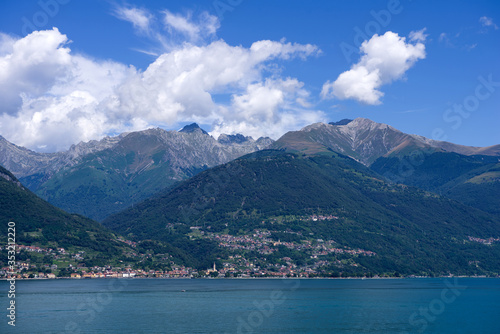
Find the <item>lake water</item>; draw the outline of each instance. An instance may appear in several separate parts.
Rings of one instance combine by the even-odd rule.
[[[500,333],[500,279],[465,278],[449,279],[393,279],[354,280],[236,279],[231,280],[189,279],[120,279],[16,281],[16,328],[7,325],[8,282],[0,281],[0,298],[1,314],[0,333],[224,333],[453,333]]]

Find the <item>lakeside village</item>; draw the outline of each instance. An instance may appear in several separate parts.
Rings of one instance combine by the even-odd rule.
[[[210,234],[208,238],[218,241],[220,247],[226,247],[232,250],[250,250],[262,255],[271,254],[276,251],[275,246],[284,246],[290,249],[305,251],[312,251],[311,258],[317,260],[311,265],[299,266],[293,263],[292,259],[288,257],[280,258],[280,263],[269,264],[262,268],[255,260],[250,260],[239,254],[229,256],[228,261],[222,261],[222,268],[217,268],[215,262],[212,267],[201,271],[170,262],[171,270],[150,270],[134,269],[130,266],[102,266],[86,267],[81,264],[74,265],[70,264],[66,267],[62,267],[56,262],[83,261],[85,257],[85,251],[71,253],[62,248],[54,249],[34,246],[16,245],[16,253],[27,252],[35,252],[53,258],[52,264],[32,264],[30,258],[23,261],[16,261],[15,274],[11,276],[9,267],[0,268],[0,279],[9,279],[13,277],[17,279],[96,278],[216,278],[283,277],[314,277],[318,275],[320,267],[330,265],[330,261],[321,260],[322,256],[330,254],[343,254],[367,256],[375,256],[375,253],[359,249],[347,249],[334,247],[334,242],[330,240],[325,241],[319,240],[318,244],[313,246],[311,242],[304,243],[273,241],[265,238],[270,232],[257,231],[252,235],[237,236]],[[337,264],[342,265],[342,263],[356,265],[353,261],[337,260]]]
[[[69,252],[62,248],[53,249],[34,246],[16,245],[16,251],[17,255],[24,253],[16,263],[14,278],[18,279],[91,278],[233,278],[266,277],[314,277],[319,275],[322,267],[331,265],[333,262],[322,258],[328,255],[343,255],[347,259],[333,261],[339,266],[348,265],[356,266],[355,262],[349,258],[359,256],[376,256],[374,252],[359,249],[341,248],[332,240],[303,240],[299,242],[288,242],[276,241],[269,238],[271,232],[267,231],[256,230],[253,234],[234,236],[226,234],[204,233],[196,228],[192,228],[193,232],[202,235],[206,238],[217,242],[219,246],[227,249],[233,254],[226,259],[217,261],[223,265],[218,268],[215,263],[211,268],[199,271],[193,268],[177,265],[170,261],[170,270],[148,270],[136,269],[131,266],[102,266],[84,267],[86,253],[82,251],[74,253]],[[274,263],[268,263],[266,257],[277,251],[280,246],[290,250],[304,252],[310,260],[307,265],[298,265],[289,257],[281,257]],[[8,267],[0,268],[0,278],[7,279],[12,277]],[[51,259],[50,263],[33,263],[31,253],[35,253],[44,260]],[[131,247],[136,247],[137,243],[121,239]],[[168,261],[168,254],[154,254],[161,257]],[[244,256],[246,253],[253,254],[252,258]],[[70,263],[63,267],[61,263]]]
[[[254,230],[252,234],[235,236],[227,234],[205,232],[198,227],[191,227],[190,237],[201,237],[217,242],[218,246],[228,250],[230,254],[227,259],[218,259],[219,267],[214,263],[212,267],[201,270],[175,264],[169,254],[145,254],[129,253],[143,262],[154,256],[168,264],[168,269],[160,270],[150,270],[138,269],[136,265],[124,265],[85,266],[85,251],[70,252],[62,248],[46,248],[24,245],[16,245],[16,263],[13,275],[9,267],[0,268],[0,279],[44,279],[67,278],[78,279],[93,278],[219,278],[290,277],[306,278],[319,277],[332,277],[324,268],[337,268],[337,277],[351,277],[342,273],[347,268],[357,267],[356,258],[378,256],[373,251],[344,247],[331,240],[304,238],[300,233],[291,231],[279,232],[296,236],[296,240],[287,242],[270,238],[272,232],[267,230]],[[500,242],[500,238],[481,239],[469,236],[467,241],[490,245],[496,242]],[[303,259],[299,261],[287,256],[276,258],[275,253],[279,250],[303,255]],[[120,238],[119,240],[134,249],[138,243]],[[313,216],[314,220],[338,219],[333,216]],[[367,277],[379,277],[371,275]]]

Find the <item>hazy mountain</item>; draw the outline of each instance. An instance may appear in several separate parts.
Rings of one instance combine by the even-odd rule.
[[[352,248],[362,248],[378,255],[353,259],[360,270],[376,272],[395,270],[404,273],[463,273],[498,272],[500,265],[496,259],[500,254],[499,246],[489,247],[470,243],[468,237],[488,238],[500,236],[500,221],[491,215],[448,199],[406,186],[387,183],[373,171],[349,158],[335,153],[303,156],[280,151],[266,150],[251,154],[203,172],[165,192],[104,220],[105,225],[132,238],[176,242],[187,240],[193,228],[209,233],[223,233],[233,235],[251,234],[258,230],[299,233],[306,242],[313,242],[317,239],[332,240]],[[315,214],[334,215],[338,218],[331,221],[316,221],[305,218]],[[281,249],[292,258],[304,255]],[[480,266],[470,266],[471,261],[480,261]]]
[[[0,164],[6,168],[19,178],[32,190],[36,190],[40,184],[47,180],[56,172],[65,167],[72,166],[78,163],[83,156],[106,149],[111,147],[121,140],[127,133],[114,137],[106,137],[99,141],[91,141],[71,146],[69,150],[63,152],[51,153],[39,153],[11,143],[0,135]]]
[[[453,152],[465,155],[500,155],[500,145],[485,147],[471,147],[433,140],[421,136],[406,134],[386,124],[379,123],[363,118],[357,118],[351,121],[347,120],[329,124],[315,123],[297,131],[288,132],[275,142],[270,148],[281,149],[312,154],[331,151],[342,153],[366,165],[370,165],[379,158],[385,156],[396,156],[400,154],[406,154],[416,150],[426,149],[427,152]]]
[[[488,166],[481,171],[479,169],[467,174],[448,183],[439,188],[437,191],[448,197],[469,205],[494,214],[500,217],[500,164],[497,164]]]
[[[450,152],[430,152],[418,151],[418,155],[414,154],[384,157],[379,158],[371,165],[372,169],[386,177],[389,181],[415,186],[451,198],[480,209],[500,216],[500,167],[500,157],[496,156],[473,155],[468,156]]]
[[[81,214],[99,220],[157,192],[179,181],[194,175],[200,171],[227,162],[245,154],[265,148],[273,142],[268,138],[261,138],[257,140],[239,135],[221,135],[217,141],[193,122],[179,131],[166,131],[158,128],[123,134],[116,137],[108,137],[98,141],[93,141],[72,146],[68,151],[49,154],[37,153],[10,143],[1,137],[0,147],[0,162],[12,169],[24,184],[40,196],[55,205],[67,211]]]

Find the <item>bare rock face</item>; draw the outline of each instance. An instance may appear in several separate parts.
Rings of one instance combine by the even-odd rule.
[[[0,166],[0,177],[9,182],[20,188],[24,189],[24,188],[20,182],[16,179],[14,175],[13,175],[8,171],[4,168]]]
[[[36,173],[43,169],[47,169],[51,165],[57,164],[57,162],[63,155],[59,153],[48,154],[38,153],[30,150],[13,144],[9,142],[4,138],[0,136],[0,164],[19,177],[21,177]]]
[[[16,177],[20,178],[39,173],[50,175],[65,167],[77,164],[83,156],[106,149],[111,147],[124,137],[125,134],[115,137],[107,137],[99,141],[92,141],[71,146],[68,151],[53,153],[39,153],[11,143],[0,135],[0,164],[12,172]]]

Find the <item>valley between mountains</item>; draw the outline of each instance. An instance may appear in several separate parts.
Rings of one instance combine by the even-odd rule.
[[[388,125],[361,118],[329,123],[318,123],[287,133],[277,140],[222,134],[217,140],[194,123],[178,131],[150,129],[72,146],[68,151],[48,154],[33,152],[0,138],[1,221],[16,221],[19,249],[18,274],[28,276],[53,274],[57,276],[114,275],[169,277],[267,277],[271,276],[338,277],[469,275],[499,276],[500,267],[500,145],[485,147],[467,147],[404,133]]]

